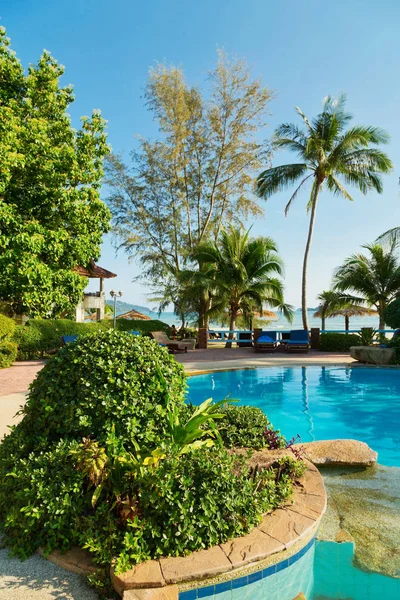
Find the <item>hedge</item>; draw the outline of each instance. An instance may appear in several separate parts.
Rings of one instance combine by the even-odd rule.
[[[17,344],[12,341],[16,326],[13,320],[5,316],[0,314],[0,369],[8,367],[15,361],[17,354]]]
[[[357,346],[361,345],[361,341],[360,336],[355,334],[329,333],[321,334],[319,342],[319,350],[325,351],[348,352],[351,346]]]
[[[385,322],[390,328],[395,329],[400,328],[400,297],[390,303],[386,308],[384,314],[384,318]]]
[[[53,353],[61,347],[61,337],[65,335],[76,335],[81,336],[98,331],[104,331],[113,328],[113,320],[103,320],[99,322],[79,323],[65,319],[30,319],[25,326],[17,326],[14,335],[14,340],[18,346],[18,352],[17,356],[18,360],[28,360],[45,356],[46,354]],[[148,334],[152,331],[169,331],[168,325],[157,320],[146,321],[138,320],[119,319],[117,322],[117,330],[122,331],[138,330],[144,334]]]

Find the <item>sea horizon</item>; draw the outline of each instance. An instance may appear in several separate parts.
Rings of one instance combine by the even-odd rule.
[[[291,323],[282,316],[270,321],[264,320],[263,329],[268,329],[272,331],[277,330],[303,329],[301,311],[297,309],[294,314],[294,321]],[[378,330],[379,322],[378,314],[364,317],[354,317],[350,318],[349,330],[359,330],[363,327],[371,327]],[[159,313],[158,312],[149,310],[146,314],[152,319],[157,319],[169,325],[175,325],[178,329],[181,325],[181,319],[172,312],[167,311]],[[344,317],[334,317],[332,318],[327,318],[325,326],[326,330],[345,330],[345,322]],[[321,327],[321,319],[313,316],[316,309],[308,309],[308,315],[310,328]],[[229,326],[221,326],[218,322],[212,321],[210,324],[210,329],[219,330],[229,330]],[[194,326],[188,319],[189,327]]]

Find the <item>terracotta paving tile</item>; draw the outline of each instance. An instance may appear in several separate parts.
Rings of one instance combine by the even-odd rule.
[[[196,552],[184,557],[161,558],[160,562],[163,575],[167,583],[176,583],[209,577],[228,571],[232,569],[232,565],[220,546],[214,546],[214,547]]]
[[[113,568],[111,568],[111,578],[115,588],[120,594],[125,590],[137,588],[154,588],[164,586],[165,582],[160,567],[159,561],[155,560],[151,560],[138,564],[131,569],[118,575],[115,574]]]
[[[247,535],[233,540],[221,545],[221,547],[231,562],[234,568],[256,561],[260,560],[272,554],[285,549],[284,544],[271,536],[256,528]]]
[[[286,549],[293,545],[301,538],[306,536],[316,524],[315,520],[286,509],[277,509],[272,513],[264,517],[262,522],[259,526],[259,529],[276,539],[284,545]]]

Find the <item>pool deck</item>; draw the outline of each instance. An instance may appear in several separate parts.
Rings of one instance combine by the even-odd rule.
[[[292,353],[280,352],[270,353],[266,352],[262,353],[257,353],[251,348],[209,348],[205,350],[197,350],[175,355],[177,361],[183,364],[187,373],[191,374],[210,371],[238,369],[274,366],[309,366],[313,365],[332,366],[346,366],[356,361],[347,354],[343,353],[323,352],[315,350],[311,350],[307,353]]]

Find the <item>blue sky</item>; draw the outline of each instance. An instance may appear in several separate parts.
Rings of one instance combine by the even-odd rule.
[[[183,67],[190,83],[204,85],[207,72],[215,64],[217,47],[247,60],[255,77],[261,77],[265,85],[276,91],[265,135],[269,136],[281,121],[297,120],[294,108],[298,104],[310,117],[317,113],[325,96],[345,92],[348,96],[348,107],[355,117],[355,122],[382,126],[393,137],[387,150],[395,166],[393,173],[385,178],[383,195],[354,193],[355,203],[323,194],[319,205],[309,270],[309,306],[316,305],[316,294],[329,286],[333,270],[344,258],[394,225],[400,225],[400,199],[398,186],[400,151],[399,81],[400,47],[398,40],[400,4],[394,0],[337,0],[328,3],[317,0],[287,1],[245,0],[152,0],[147,2],[130,0],[0,0],[0,23],[7,28],[14,49],[25,66],[37,60],[43,48],[50,50],[55,58],[66,66],[65,82],[74,84],[76,101],[70,110],[74,126],[79,126],[79,116],[89,114],[93,108],[100,108],[108,123],[109,140],[114,151],[126,153],[135,146],[135,135],[156,136],[155,125],[143,105],[143,90],[149,68],[154,62],[163,60]],[[265,204],[265,217],[254,225],[253,232],[272,236],[277,242],[286,264],[286,300],[298,306],[300,302],[301,263],[307,233],[306,194],[299,196],[288,217],[282,215],[288,192],[279,194]],[[106,237],[99,263],[117,273],[119,278],[107,282],[106,290],[113,286],[124,291],[124,300],[140,304],[149,304],[146,287],[132,280],[140,268],[120,253],[116,258],[111,236]],[[277,153],[273,164],[282,164],[292,157]]]

